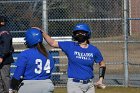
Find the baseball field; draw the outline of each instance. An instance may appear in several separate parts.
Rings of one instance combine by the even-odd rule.
[[[140,88],[130,87],[125,88],[127,87],[108,87],[105,89],[96,89],[96,93],[140,93]],[[66,88],[55,88],[55,92],[53,93],[67,93]],[[78,92],[77,91],[77,93],[78,93]]]

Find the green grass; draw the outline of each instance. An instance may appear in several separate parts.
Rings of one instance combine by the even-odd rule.
[[[96,93],[140,93],[140,88],[128,87],[129,88],[121,87],[108,87],[105,89],[96,89]],[[66,88],[55,88],[55,92],[53,93],[67,93]],[[77,93],[78,93],[78,92],[77,91]]]

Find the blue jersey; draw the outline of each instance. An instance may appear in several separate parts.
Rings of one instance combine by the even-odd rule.
[[[67,42],[60,42],[58,43],[60,48],[61,48],[63,52],[67,55],[68,59],[68,78],[74,78],[83,80],[90,79],[94,77],[93,68],[94,62],[99,63],[104,60],[103,59],[103,58],[101,53],[98,48],[90,44],[89,43],[88,48],[84,48],[80,47],[80,45],[75,42],[65,41]]]
[[[42,54],[39,52],[37,48],[31,48],[29,49],[24,51],[20,53],[17,60],[15,64],[17,67],[16,69],[13,77],[15,77],[18,81],[22,75],[23,77],[23,79],[26,80],[40,80],[49,79],[51,76],[52,71],[54,67],[54,63],[53,59],[49,53],[48,54],[48,58],[47,58]]]

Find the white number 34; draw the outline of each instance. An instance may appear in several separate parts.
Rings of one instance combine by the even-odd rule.
[[[35,73],[39,74],[43,71],[41,70],[45,70],[47,72],[45,73],[50,73],[50,60],[48,58],[44,66],[43,68],[42,60],[40,59],[36,59],[35,62],[36,65],[37,63],[37,68],[35,68]]]

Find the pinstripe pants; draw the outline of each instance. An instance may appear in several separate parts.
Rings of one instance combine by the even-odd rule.
[[[10,68],[11,64],[4,65],[0,64],[0,93],[9,93],[10,81]]]

